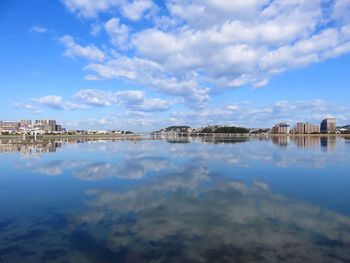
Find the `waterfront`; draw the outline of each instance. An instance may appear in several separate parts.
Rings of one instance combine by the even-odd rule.
[[[272,136],[251,138],[169,138],[162,140],[96,140],[82,140],[33,142],[23,143],[16,141],[2,140],[0,144],[0,262],[350,262],[350,256],[350,193],[349,189],[350,137],[321,136]]]

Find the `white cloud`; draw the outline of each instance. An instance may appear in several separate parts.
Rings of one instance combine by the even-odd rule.
[[[101,91],[103,90],[96,90],[88,89],[84,90],[80,90],[72,97],[79,100],[87,105],[103,107],[108,106],[117,102],[114,96],[111,92]]]
[[[268,0],[227,1],[223,0],[166,0],[164,6],[158,8],[156,3],[149,0],[135,0],[131,1],[121,0],[63,0],[64,3],[70,11],[85,17],[95,17],[100,13],[114,12],[109,14],[106,22],[102,23],[112,45],[103,52],[93,44],[82,46],[75,43],[72,37],[64,36],[61,40],[66,46],[65,55],[76,58],[81,57],[90,60],[84,68],[88,73],[85,80],[123,79],[167,96],[176,97],[178,102],[182,102],[191,107],[200,107],[210,99],[210,94],[224,92],[224,89],[240,87],[246,85],[258,88],[268,85],[270,78],[287,70],[309,66],[350,52],[350,22],[347,15],[350,9],[349,0],[298,0],[294,1]],[[151,19],[145,23],[138,22],[147,16]]]
[[[146,98],[144,92],[139,90],[125,90],[116,92],[97,90],[86,89],[88,90],[81,90],[76,93],[73,98],[77,99],[83,103],[90,106],[95,106],[104,107],[114,105],[122,105],[131,110],[145,112],[150,112],[165,111],[170,109],[172,103],[169,101],[157,98]]]
[[[68,10],[69,11],[76,14],[81,17],[88,18],[97,18],[100,13],[115,13],[119,8],[122,15],[130,20],[135,21],[142,19],[146,15],[155,8],[153,1],[149,0],[135,0],[131,1],[127,0],[61,0]]]
[[[73,37],[69,36],[70,35],[66,35],[60,38],[60,42],[64,45],[66,49],[64,54],[69,57],[75,58],[79,57],[84,58],[90,61],[97,61],[102,62],[105,58],[105,56],[103,52],[94,45],[92,45],[82,46],[75,43]]]
[[[168,9],[172,16],[180,18],[184,20],[191,25],[202,27],[206,27],[232,19],[243,20],[248,20],[253,18],[259,14],[259,9],[265,4],[270,1],[264,0],[256,0],[236,1],[214,0],[203,0],[205,1],[197,0],[190,1],[182,0],[170,0],[166,1]]]
[[[139,57],[130,58],[126,56],[118,56],[117,58],[109,60],[102,64],[93,63],[88,65],[85,69],[92,72],[95,75],[88,75],[89,78],[104,79],[108,79],[121,78],[130,80],[137,84],[146,85],[154,90],[165,94],[184,98],[185,101],[197,104],[205,103],[209,98],[208,94],[209,90],[201,87],[196,80],[190,78],[182,80],[175,77],[168,77],[164,72],[164,68],[161,64],[148,60],[137,58]]]
[[[88,108],[84,105],[79,104],[64,100],[63,97],[55,95],[48,95],[50,96],[45,96],[38,98],[31,98],[32,102],[43,106],[46,106],[52,109],[59,110],[77,110],[86,109]]]
[[[119,2],[122,2],[119,0],[61,0],[62,2],[70,12],[78,14],[80,16],[87,18],[96,18],[99,13],[104,12],[110,11],[112,9],[118,6]]]
[[[20,109],[22,108],[28,110],[33,113],[37,114],[41,114],[42,112],[43,111],[38,108],[30,104],[26,104],[19,102],[14,102],[13,105],[16,109]]]
[[[31,33],[37,33],[41,34],[48,33],[49,31],[49,30],[42,26],[36,25],[35,25],[33,26],[29,29],[30,34]]]
[[[104,27],[111,40],[112,44],[122,49],[126,49],[128,47],[126,46],[129,36],[129,28],[125,25],[120,23],[120,22],[119,18],[112,18],[105,23]]]
[[[142,91],[138,90],[124,90],[126,91],[121,91],[117,92],[114,94],[117,100],[118,101],[124,104],[129,105],[138,104],[142,103],[145,99],[145,95]]]
[[[127,18],[134,21],[140,20],[148,10],[149,10],[155,7],[152,1],[150,0],[135,0],[130,3],[127,0],[122,6],[122,14]]]
[[[342,21],[346,23],[350,22],[350,0],[336,0],[334,5],[334,9],[332,15],[334,19]]]
[[[99,35],[103,27],[102,26],[100,23],[95,23],[91,25],[90,30],[90,34],[95,37]]]
[[[156,112],[165,111],[169,110],[171,106],[171,102],[166,100],[162,100],[162,99],[157,98],[155,99],[149,99],[145,100],[142,104],[131,107],[135,110],[145,112]]]
[[[286,121],[293,125],[298,122],[309,122],[319,124],[322,119],[328,117],[329,114],[343,120],[349,120],[348,118],[350,111],[350,107],[327,102],[323,100],[308,100],[306,101],[278,101],[269,105],[255,105],[251,103],[239,103],[221,106],[221,107],[208,107],[202,110],[172,112],[171,116],[175,122],[179,124],[184,123],[188,124],[194,127],[217,124],[222,125],[229,125],[268,128],[279,122]]]

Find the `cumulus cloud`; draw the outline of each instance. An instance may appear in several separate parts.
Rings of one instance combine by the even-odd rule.
[[[103,13],[121,10],[121,15],[133,21],[137,21],[144,17],[147,13],[155,7],[152,0],[135,0],[131,1],[125,0],[61,0],[68,10],[69,11],[76,14],[81,17],[88,18],[97,18],[100,13]]]
[[[46,106],[52,109],[59,110],[77,110],[86,109],[88,108],[84,105],[79,104],[64,100],[63,97],[55,95],[48,95],[50,96],[45,96],[38,98],[32,98],[31,100],[35,103],[44,106]]]
[[[142,104],[134,106],[133,109],[136,110],[140,111],[149,112],[166,111],[170,109],[171,103],[168,101],[157,98],[155,99],[151,99],[145,100]]]
[[[146,85],[156,91],[167,95],[179,97],[184,99],[184,101],[196,104],[201,104],[209,100],[209,92],[208,88],[201,87],[195,79],[187,78],[183,79],[175,76],[168,76],[166,73],[166,69],[160,63],[149,60],[136,57],[130,58],[126,56],[122,56],[118,55],[117,58],[113,58],[104,63],[91,63],[84,68],[84,69],[96,75],[88,75],[96,78],[93,79],[111,79],[120,78],[129,80],[137,84]]]
[[[211,124],[231,125],[257,127],[270,127],[276,123],[283,121],[288,121],[291,125],[301,121],[306,121],[317,124],[324,118],[330,114],[340,119],[346,119],[350,112],[350,108],[348,106],[327,102],[323,100],[307,100],[303,101],[278,101],[272,104],[260,105],[255,105],[252,103],[239,103],[207,108],[200,111],[195,110],[191,111],[182,111],[172,112],[171,116],[176,123],[187,123],[193,126],[201,126]]]
[[[81,45],[75,43],[74,38],[68,35],[66,35],[60,38],[60,42],[64,45],[66,49],[64,55],[74,58],[84,58],[90,61],[97,61],[102,62],[105,58],[105,56],[103,52],[94,45],[81,46]]]
[[[93,106],[104,107],[114,105],[122,105],[132,110],[153,112],[160,111],[165,111],[170,109],[171,103],[170,101],[157,98],[146,98],[144,92],[140,90],[125,90],[116,92],[97,90],[88,89],[79,91],[72,97],[78,100],[87,105]]]
[[[114,103],[116,103],[116,100],[111,92],[101,91],[103,90],[97,90],[87,89],[85,90],[81,90],[76,93],[73,97],[73,98],[77,99],[86,104],[93,106],[109,106]]]
[[[106,22],[104,26],[105,29],[111,40],[112,44],[118,47],[123,49],[127,48],[126,44],[128,40],[129,34],[129,28],[125,25],[120,23],[120,22],[119,18],[112,18]]]
[[[99,18],[91,21],[92,34],[97,35],[103,29],[109,38],[107,42],[80,44],[72,36],[66,35],[59,40],[65,47],[65,55],[76,59],[81,58],[88,60],[83,69],[86,73],[85,79],[97,81],[117,79],[167,97],[172,97],[170,101],[158,98],[141,98],[136,102],[113,92],[83,91],[74,97],[88,105],[97,106],[123,105],[130,111],[161,111],[169,109],[172,102],[182,103],[190,107],[192,111],[182,112],[173,112],[167,122],[172,123],[190,122],[194,124],[203,124],[218,120],[244,125],[250,119],[250,125],[259,125],[279,119],[293,121],[304,114],[313,120],[329,111],[342,120],[350,115],[338,107],[333,107],[312,109],[313,114],[307,114],[301,102],[279,102],[274,105],[266,105],[234,108],[227,106],[209,108],[206,104],[214,94],[224,93],[226,89],[247,86],[261,88],[267,85],[272,77],[292,69],[304,67],[350,53],[350,24],[349,17],[350,4],[349,0],[299,0],[295,1],[265,0],[232,1],[216,0],[167,0],[161,5],[150,0],[61,0],[68,10],[84,19]],[[288,114],[289,108],[298,107],[299,115],[294,117]],[[150,117],[141,121],[155,122]],[[313,105],[321,102],[315,101],[309,102]],[[225,115],[228,110],[229,116]]]
[[[107,56],[91,44],[84,47],[77,45],[70,36],[63,37],[66,47],[66,55],[74,57],[85,57],[92,61],[84,69],[90,73],[86,76],[86,80],[122,79],[146,86],[161,93],[182,98],[187,105],[201,105],[208,101],[212,89],[219,93],[222,89],[233,88],[248,85],[259,88],[267,85],[270,77],[290,69],[303,67],[342,55],[350,52],[350,25],[346,18],[350,8],[349,0],[325,1],[321,0],[299,1],[262,0],[234,1],[195,0],[191,1],[177,0],[167,0],[164,5],[148,24],[129,27],[117,17],[113,17],[105,22],[104,27],[113,45],[118,51],[114,50]],[[150,10],[156,8],[156,4],[149,0],[120,1],[108,0],[91,1],[63,0],[69,10],[87,17],[95,16],[101,12],[108,12],[109,8],[118,7],[124,17],[137,22]],[[167,25],[159,26],[162,20]]]
[[[337,20],[342,22],[349,23],[350,21],[350,1],[348,0],[337,0],[334,5],[334,9],[332,14],[333,18]]]
[[[154,8],[154,5],[152,1],[150,0],[135,0],[131,2],[127,2],[122,5],[122,14],[127,18],[134,21],[140,20],[145,14],[148,11],[153,8]]]
[[[61,0],[62,2],[70,12],[78,14],[80,16],[88,18],[93,18],[97,16],[100,12],[104,12],[109,11],[113,8],[117,7],[119,2],[121,1],[117,0]]]
[[[16,109],[24,109],[28,110],[33,113],[37,114],[41,114],[42,112],[43,111],[38,108],[30,104],[26,104],[19,102],[14,102],[13,105]]]

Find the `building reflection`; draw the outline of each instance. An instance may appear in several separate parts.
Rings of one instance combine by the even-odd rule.
[[[323,136],[325,137],[319,136],[290,136],[292,137],[286,136],[277,136],[271,138],[271,142],[276,145],[283,147],[287,147],[289,145],[294,145],[298,147],[299,148],[317,148],[322,147],[320,148],[324,151],[333,151],[336,149],[337,141],[337,137],[335,136]]]
[[[107,141],[103,139],[91,138],[85,139],[64,139],[40,140],[34,141],[36,140],[30,140],[24,141],[16,139],[0,139],[0,154],[3,153],[18,152],[23,155],[32,155],[50,153],[56,152],[57,148],[61,148],[63,144],[73,144],[91,142],[100,142]],[[113,142],[118,141],[117,139],[110,139],[109,142]]]
[[[272,137],[271,140],[274,144],[284,147],[288,146],[288,145],[290,142],[290,137],[286,136],[274,136],[276,137]]]
[[[320,140],[322,150],[325,151],[334,151],[336,148],[336,137],[322,137]]]
[[[292,140],[296,145],[297,147],[304,148],[318,147],[320,144],[321,137],[307,136],[299,136],[297,137],[293,137]]]
[[[0,140],[0,153],[19,152],[21,155],[26,156],[36,155],[40,154],[56,152],[56,149],[61,147],[62,146],[62,142],[53,140],[37,142],[25,142],[25,143],[18,141],[4,140]]]

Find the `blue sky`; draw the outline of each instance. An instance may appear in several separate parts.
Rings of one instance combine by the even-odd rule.
[[[320,122],[323,117],[336,116],[340,124],[350,124],[350,0],[255,0],[237,1],[215,0],[167,0],[163,1],[141,0],[36,0],[18,1],[2,0],[0,4],[0,62],[1,104],[0,119],[5,120],[54,118],[70,128],[153,130],[170,125],[185,124],[195,127],[211,124],[222,124],[255,127],[268,127],[279,121],[287,121],[292,124],[298,121]]]

